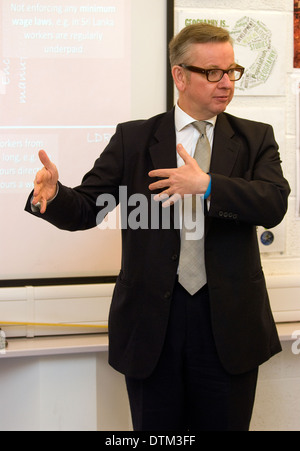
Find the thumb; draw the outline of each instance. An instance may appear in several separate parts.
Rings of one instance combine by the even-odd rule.
[[[47,154],[44,150],[40,150],[39,153],[39,158],[44,167],[48,170],[53,170],[54,166],[50,159],[49,158]]]
[[[186,165],[192,158],[189,154],[185,149],[182,144],[178,144],[177,149],[177,151],[179,155],[183,160]]]

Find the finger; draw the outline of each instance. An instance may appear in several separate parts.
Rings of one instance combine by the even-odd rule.
[[[38,196],[34,196],[32,200],[32,203],[34,206],[39,203],[39,201]]]
[[[41,203],[41,197],[39,196],[33,196],[32,200],[32,204],[35,206]]]
[[[162,202],[162,206],[165,208],[170,206],[182,199],[179,193],[171,194],[170,192],[170,196],[166,191],[159,194],[155,195],[153,199],[158,202]]]
[[[37,187],[36,186],[33,192],[33,196],[32,203],[35,205],[41,201],[42,195],[41,190]]]
[[[44,167],[43,169],[37,172],[34,183],[35,183],[35,186],[41,184],[45,178],[45,176],[50,175],[45,171],[47,171]]]
[[[52,170],[54,166],[50,159],[49,158],[47,154],[44,150],[40,150],[39,153],[39,158],[44,167],[48,170]]]
[[[33,199],[36,200],[34,199],[38,198],[39,194],[40,194],[40,190],[38,186],[35,185],[33,193]]]
[[[180,200],[181,200],[181,196],[177,193],[170,197],[165,201],[162,203],[162,207],[165,208],[169,207],[173,205]]]
[[[183,160],[186,163],[188,163],[192,158],[182,145],[183,144],[178,144],[177,149],[177,151],[179,155]]]
[[[154,170],[150,171],[148,175],[151,177],[161,177],[166,178],[171,176],[174,171],[174,169],[156,169],[158,170]]]
[[[166,180],[161,180],[153,183],[149,185],[149,189],[153,191],[158,189],[162,189],[170,186],[170,182],[169,179],[164,179]]]
[[[40,202],[41,204],[40,209],[40,213],[43,214],[46,212],[47,206],[47,202],[46,200],[42,198]]]
[[[167,193],[163,192],[161,193],[160,193],[154,196],[153,199],[158,202],[163,201],[167,201],[165,200],[169,199],[169,195]]]
[[[42,179],[41,171],[39,171],[36,175],[35,179],[34,180],[34,196],[38,195],[40,191],[41,187]]]

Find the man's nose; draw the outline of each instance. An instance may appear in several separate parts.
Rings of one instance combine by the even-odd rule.
[[[225,73],[219,83],[220,87],[226,88],[228,89],[232,87],[232,83],[233,83],[230,79],[227,73]]]

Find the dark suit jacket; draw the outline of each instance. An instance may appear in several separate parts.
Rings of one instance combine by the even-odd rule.
[[[225,369],[231,374],[240,374],[256,367],[281,350],[269,303],[257,242],[256,226],[261,225],[270,228],[280,223],[286,213],[289,187],[282,174],[277,144],[270,126],[240,119],[224,113],[217,118],[211,164],[212,188],[210,209],[206,212],[205,235],[206,266],[211,306],[212,326],[219,355]],[[109,361],[114,368],[130,377],[145,378],[151,374],[159,358],[165,336],[180,252],[180,233],[171,221],[171,229],[137,229],[123,228],[122,233],[122,268],[117,280],[109,317]],[[90,172],[85,176],[81,185],[73,189],[60,185],[59,194],[42,217],[59,228],[73,231],[94,227],[100,207],[96,207],[96,198],[103,193],[111,193],[119,202],[119,186],[127,186],[128,197],[135,193],[143,193],[150,200],[149,184],[154,181],[147,174],[154,168],[176,167],[176,137],[174,123],[174,110],[145,121],[136,121],[119,125],[115,135]],[[29,199],[26,209],[31,212]],[[151,218],[151,211],[149,207],[149,222]]]

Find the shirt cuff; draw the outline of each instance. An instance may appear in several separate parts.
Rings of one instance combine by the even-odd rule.
[[[31,202],[31,209],[33,213],[37,213],[39,212],[41,207],[41,203],[40,202],[35,205],[32,204],[33,197],[32,195]],[[53,202],[57,196],[59,191],[59,184],[57,184],[56,193],[54,197],[47,202],[47,206]]]

